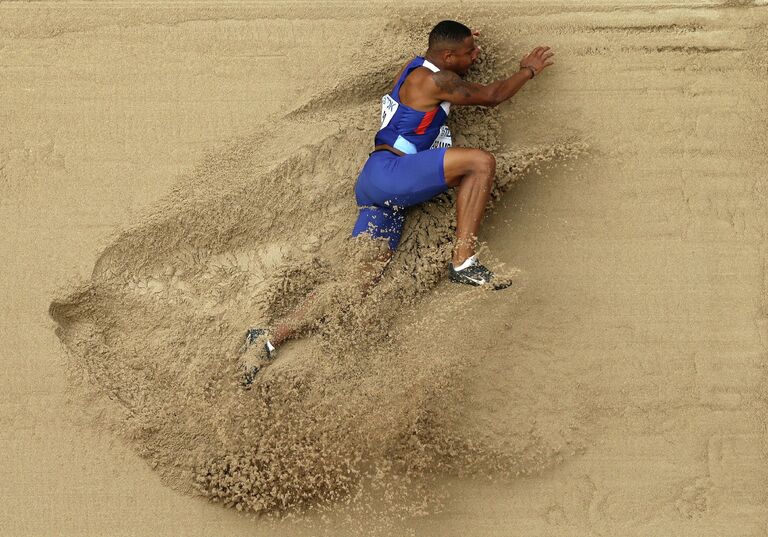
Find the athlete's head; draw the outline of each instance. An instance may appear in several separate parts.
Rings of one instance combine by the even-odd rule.
[[[440,59],[442,64],[440,67],[464,75],[478,57],[480,49],[475,43],[473,33],[467,26],[455,21],[446,20],[438,23],[431,31],[429,35],[429,43],[427,54],[431,57]]]

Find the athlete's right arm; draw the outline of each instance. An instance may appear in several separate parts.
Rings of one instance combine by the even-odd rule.
[[[553,63],[549,58],[554,54],[549,51],[549,47],[538,47],[520,62],[522,68],[518,72],[506,79],[497,81],[487,85],[483,85],[465,81],[455,72],[444,70],[433,73],[431,81],[433,95],[439,100],[446,101],[458,105],[468,105],[495,106],[511,98],[529,79],[533,78],[534,72],[537,74]]]
[[[506,79],[498,81],[488,85],[483,85],[466,81],[454,72],[445,70],[437,72],[432,75],[433,93],[437,100],[449,102],[456,105],[477,105],[493,107],[510,98],[531,78],[531,72],[527,69],[523,69]]]

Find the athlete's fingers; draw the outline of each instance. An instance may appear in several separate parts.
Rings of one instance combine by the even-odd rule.
[[[547,59],[553,56],[555,54],[552,52],[548,52],[541,57],[546,60]]]
[[[549,66],[554,65],[554,62],[552,61],[548,61],[544,63],[543,67],[545,67]]]
[[[473,29],[472,28],[471,33],[474,37],[479,37],[481,34],[482,33],[478,30]]]

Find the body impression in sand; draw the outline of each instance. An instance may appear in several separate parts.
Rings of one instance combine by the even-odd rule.
[[[409,62],[403,42],[362,73],[350,69],[349,78],[203,159],[151,212],[120,233],[101,254],[89,279],[51,303],[50,312],[69,357],[67,372],[80,415],[122,437],[170,486],[243,511],[280,513],[329,508],[380,494],[397,499],[385,505],[400,513],[420,510],[428,494],[411,479],[441,472],[528,475],[559,462],[558,447],[573,428],[531,433],[524,411],[512,431],[486,437],[464,427],[462,396],[474,350],[468,341],[456,341],[450,352],[430,345],[452,334],[446,316],[468,312],[468,300],[511,299],[521,289],[516,285],[504,293],[451,293],[445,301],[428,293],[444,280],[446,263],[456,278],[483,280],[480,289],[493,289],[504,278],[486,272],[474,261],[478,229],[485,210],[516,181],[539,164],[580,154],[582,145],[563,141],[524,148],[505,140],[502,127],[507,124],[504,107],[486,108],[510,98],[526,81],[551,64],[551,52],[540,47],[524,58],[519,72],[502,80],[506,67],[489,51],[473,73],[490,85],[471,84],[461,78],[478,57],[477,34],[456,23],[441,23],[434,29],[426,55]],[[243,364],[265,365],[275,346],[283,355],[255,376],[249,390],[243,390]],[[493,151],[447,147],[451,138],[444,124],[449,104],[462,105],[450,118],[457,139]],[[382,128],[358,121],[385,92]],[[424,326],[407,321],[423,298],[434,300]],[[249,332],[249,346],[238,356],[243,331],[250,326],[273,327],[263,333]],[[360,174],[370,136],[376,136],[375,148]],[[294,133],[308,131],[307,140],[299,145]],[[357,209],[360,215],[351,241],[350,230]],[[407,27],[402,36],[426,30]],[[405,64],[394,85],[390,76]]]
[[[400,241],[405,220],[405,208],[423,203],[452,188],[456,188],[456,238],[448,271],[451,282],[502,289],[511,285],[479,263],[476,256],[477,236],[492,191],[497,162],[493,154],[481,148],[452,148],[451,132],[446,124],[451,105],[495,106],[511,98],[529,80],[553,63],[550,47],[537,47],[520,61],[520,70],[508,78],[485,85],[465,81],[463,77],[478,59],[481,50],[476,41],[479,33],[458,22],[446,20],[437,24],[430,32],[426,54],[413,59],[401,69],[390,92],[382,98],[381,125],[375,137],[375,146],[356,181],[355,194],[360,213],[351,235],[370,237],[380,246],[371,247],[361,263],[359,278],[354,282],[364,293],[379,280]],[[247,331],[243,348],[243,386],[250,387],[259,371],[275,357],[276,347],[297,333],[298,327],[306,324],[306,317],[318,293],[311,293],[304,303],[277,322],[273,330],[266,328],[252,328]]]

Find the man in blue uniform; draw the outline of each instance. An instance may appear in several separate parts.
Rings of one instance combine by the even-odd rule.
[[[452,147],[451,133],[445,123],[452,105],[495,106],[509,99],[527,82],[553,63],[550,47],[538,47],[520,61],[520,70],[505,79],[484,85],[468,82],[462,78],[477,59],[480,51],[474,39],[480,35],[456,21],[442,21],[431,30],[427,52],[411,61],[400,71],[390,92],[382,98],[381,126],[375,137],[374,147],[357,180],[355,194],[360,211],[351,235],[365,235],[387,242],[378,258],[380,269],[371,271],[366,286],[375,283],[398,245],[405,220],[405,208],[425,202],[450,188],[456,188],[456,240],[448,270],[449,278],[456,283],[500,289],[507,285],[495,281],[493,273],[478,261],[475,252],[477,237],[495,177],[495,157],[483,149]],[[277,346],[295,333],[307,307],[302,307],[276,325],[272,332],[262,328],[250,329],[246,336],[246,347],[255,343],[265,359],[271,359]],[[259,368],[254,365],[246,375],[245,384],[249,385]]]

